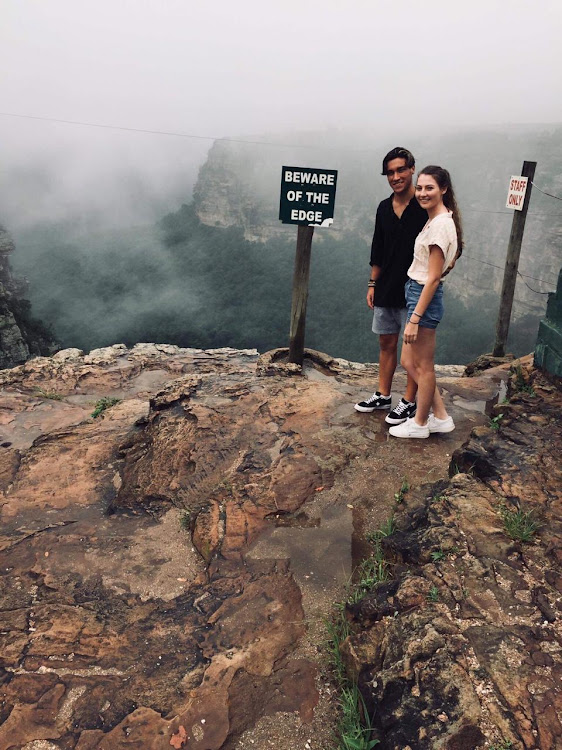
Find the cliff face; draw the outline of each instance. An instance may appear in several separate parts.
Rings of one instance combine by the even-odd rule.
[[[53,353],[56,349],[56,345],[49,333],[39,322],[32,319],[30,315],[30,303],[25,299],[26,283],[13,277],[10,269],[9,257],[14,249],[14,243],[8,232],[0,224],[0,368],[12,367],[26,361],[31,355],[47,355]]]
[[[281,166],[286,165],[334,168],[339,170],[334,224],[330,229],[317,231],[314,242],[321,242],[324,231],[341,241],[343,253],[349,253],[351,247],[363,246],[361,263],[367,262],[377,203],[390,193],[386,180],[380,176],[380,159],[392,144],[380,145],[366,138],[342,133],[330,144],[326,137],[310,135],[300,138],[287,135],[288,146],[274,140],[270,146],[250,143],[215,142],[200,172],[194,195],[196,213],[202,222],[209,225],[242,227],[247,240],[265,242],[277,236],[292,237],[291,227],[283,226],[278,219]],[[475,133],[421,140],[412,138],[409,146],[416,155],[418,168],[430,163],[442,164],[450,170],[459,200],[465,231],[465,258],[446,282],[457,297],[470,304],[481,295],[497,299],[500,292],[513,212],[505,208],[508,179],[520,170],[523,159],[538,161],[535,183],[544,189],[557,195],[562,193],[562,133],[560,129],[537,130]],[[553,291],[560,268],[562,239],[562,228],[556,216],[557,202],[534,189],[520,260],[520,272],[534,278],[518,278],[513,317],[542,314],[546,303],[544,292]]]

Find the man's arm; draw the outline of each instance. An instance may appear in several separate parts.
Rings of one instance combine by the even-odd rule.
[[[368,306],[372,309],[374,308],[375,284],[379,277],[382,269],[378,266],[372,265],[371,270],[367,294],[367,302]]]
[[[377,281],[380,276],[382,269],[382,256],[384,245],[384,235],[383,224],[380,213],[382,208],[379,203],[376,216],[374,233],[371,248],[371,252],[370,261],[371,269],[367,294],[367,304],[372,310],[374,306],[375,287],[372,283]]]

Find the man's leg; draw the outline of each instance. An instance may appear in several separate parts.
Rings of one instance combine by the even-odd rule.
[[[391,394],[392,382],[397,363],[397,354],[402,312],[392,308],[380,308],[374,307],[372,331],[379,336],[380,351],[379,358],[379,374],[378,389],[370,398],[355,404],[355,410],[362,412],[371,412],[377,409],[391,410]]]
[[[397,354],[399,333],[394,334],[383,334],[379,335],[380,354],[379,357],[379,392],[388,397],[391,393],[392,382],[397,363]]]
[[[418,387],[416,381],[411,377],[408,372],[407,380],[407,384],[404,396],[405,400],[414,403],[416,400],[417,389]]]

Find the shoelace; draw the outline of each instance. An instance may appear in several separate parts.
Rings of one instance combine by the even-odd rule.
[[[382,395],[378,393],[374,393],[365,403],[370,404],[379,400],[379,399],[383,399]]]
[[[400,401],[398,405],[395,407],[394,411],[395,411],[397,415],[401,415],[403,412],[409,408],[409,404],[406,403],[402,401]]]

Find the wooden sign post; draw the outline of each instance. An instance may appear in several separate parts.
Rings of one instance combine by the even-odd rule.
[[[303,226],[298,226],[296,252],[293,279],[292,304],[290,326],[289,361],[302,365],[304,357],[304,344],[305,326],[309,284],[309,275],[312,239],[315,227]]]
[[[298,228],[293,283],[291,319],[290,326],[289,361],[302,366],[304,358],[304,342],[312,237],[316,226],[322,227],[330,226],[333,222],[337,176],[337,171],[283,166],[282,173],[280,207],[280,220],[284,223],[298,224]]]
[[[522,241],[526,218],[532,188],[531,184],[533,180],[537,163],[524,161],[521,176],[511,176],[506,207],[515,209],[507,254],[498,316],[496,328],[496,338],[493,352],[493,356],[504,357],[510,321]]]

